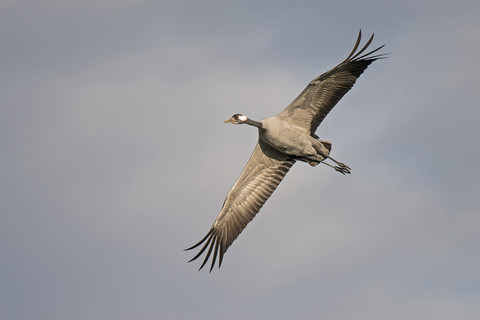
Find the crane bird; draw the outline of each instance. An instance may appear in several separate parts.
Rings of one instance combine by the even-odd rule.
[[[384,58],[386,54],[373,54],[385,46],[383,45],[367,53],[363,54],[373,40],[373,34],[364,46],[357,52],[361,39],[361,29],[354,47],[345,60],[332,69],[313,79],[294,101],[278,114],[260,121],[256,121],[240,114],[235,114],[224,123],[247,124],[258,128],[259,137],[258,142],[247,164],[237,180],[228,193],[220,212],[206,236],[199,242],[186,250],[194,249],[204,243],[203,247],[189,262],[198,258],[208,249],[206,256],[199,269],[200,271],[207,262],[213,250],[213,255],[210,271],[211,272],[219,255],[219,268],[225,253],[234,241],[258,212],[296,161],[303,161],[313,166],[323,163],[343,174],[350,173],[350,167],[330,157],[331,142],[320,140],[315,133],[316,129],[334,106],[352,87],[357,79],[372,62],[378,59]],[[327,159],[331,160],[334,164],[323,162]]]

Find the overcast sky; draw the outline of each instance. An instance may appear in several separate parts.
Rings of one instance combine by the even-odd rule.
[[[480,62],[480,5],[478,1],[234,1],[60,0],[30,1],[2,0],[0,6],[0,316],[1,320],[157,319],[478,319],[480,312],[480,172],[478,168],[480,128]],[[246,163],[258,137],[254,127],[226,125],[223,121],[238,112],[257,120],[278,113],[292,101],[311,79],[340,63],[352,49],[360,28],[366,38],[375,32],[373,47],[385,44],[390,58],[374,62],[316,131],[321,138],[333,142],[332,156],[352,167],[352,175],[344,176],[326,167],[297,163],[258,215],[226,253],[221,270],[197,272],[199,262],[186,263],[194,253],[181,251],[204,237],[219,212],[225,196]]]

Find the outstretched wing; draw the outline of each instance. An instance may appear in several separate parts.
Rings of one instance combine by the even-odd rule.
[[[260,209],[276,188],[291,167],[296,162],[286,155],[270,147],[266,144],[262,142],[258,142],[245,168],[227,195],[221,211],[207,234],[200,242],[185,250],[191,250],[205,243],[201,250],[189,262],[196,259],[208,248],[206,256],[199,270],[206,264],[213,250],[213,257],[210,269],[211,272],[215,264],[218,253],[219,255],[219,267],[220,267],[225,253],[229,247],[239,235],[250,221],[256,216]]]
[[[353,86],[356,81],[364,71],[373,61],[383,58],[386,54],[371,55],[384,47],[382,46],[374,50],[362,55],[372,41],[374,36],[373,34],[361,50],[356,52],[361,39],[361,29],[355,45],[349,56],[341,63],[332,69],[312,80],[308,85],[294,101],[277,116],[287,121],[293,123],[310,131],[314,137],[316,129],[330,111],[336,104]]]

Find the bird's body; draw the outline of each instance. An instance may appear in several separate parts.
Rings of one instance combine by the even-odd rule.
[[[311,136],[310,132],[304,128],[298,126],[298,125],[287,122],[276,116],[261,120],[262,128],[259,128],[259,141],[261,141],[281,152],[298,160],[308,159],[312,163],[318,162],[317,164],[324,160],[329,153],[329,150],[318,140]]]
[[[310,139],[313,139],[305,129],[284,121],[275,116],[267,118],[261,121],[262,127],[259,131],[259,139],[278,150],[286,154],[294,156],[302,156],[313,152]]]
[[[254,121],[243,115],[235,114],[226,122],[237,124],[246,124],[257,127],[259,132],[259,140],[246,166],[237,180],[228,193],[220,213],[207,234],[201,241],[187,250],[193,249],[205,243],[202,248],[191,261],[196,259],[209,248],[200,269],[204,266],[213,251],[213,256],[210,272],[213,268],[218,254],[219,256],[219,267],[228,248],[257,213],[296,161],[306,162],[313,166],[323,163],[343,174],[350,173],[350,168],[344,164],[330,157],[331,143],[327,141],[321,141],[315,133],[316,129],[328,113],[343,96],[354,84],[356,80],[372,62],[383,57],[384,55],[371,55],[384,46],[362,55],[373,39],[373,34],[362,49],[356,52],[361,39],[361,31],[353,50],[347,58],[337,66],[312,80],[302,93],[278,115],[266,118],[260,121]],[[328,159],[336,164],[335,166],[324,161]]]

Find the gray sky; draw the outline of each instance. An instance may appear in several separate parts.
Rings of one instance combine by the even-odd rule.
[[[480,237],[478,147],[480,110],[479,45],[480,7],[478,1],[143,1],[0,1],[0,182],[0,319],[36,319],[260,319],[477,319],[480,312]],[[187,264],[193,253],[181,251],[201,239],[217,216],[226,194],[248,159],[257,139],[256,129],[222,123],[236,112],[258,119],[278,113],[295,98],[311,79],[339,63],[351,51],[360,27],[366,37],[375,32],[374,47],[385,43],[390,58],[373,63],[316,132],[333,143],[333,156],[353,168],[351,176],[343,176],[325,167],[297,163],[259,214],[227,252],[221,270],[197,272],[199,262]]]

